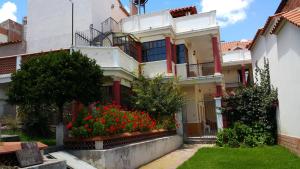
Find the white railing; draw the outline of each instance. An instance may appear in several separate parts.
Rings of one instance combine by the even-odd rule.
[[[181,17],[179,18],[173,18],[170,13],[169,11],[161,11],[163,12],[159,12],[141,15],[136,15],[126,18],[122,19],[120,26],[121,26],[122,32],[129,33],[139,32],[144,31],[169,27],[172,28],[175,33],[182,33],[190,31],[199,31],[199,30],[217,26],[216,17],[216,11],[212,11],[193,15]]]
[[[132,73],[136,75],[138,74],[138,70],[139,64],[135,59],[129,56],[119,48],[117,47],[87,47],[83,46],[85,47],[77,47],[76,50],[79,50],[90,58],[95,59],[97,64],[101,66],[101,68],[105,69],[106,68],[121,68],[130,73]]]
[[[223,63],[231,62],[244,61],[251,60],[251,56],[250,51],[246,50],[237,50],[235,51],[231,51],[224,54],[223,55]]]
[[[202,13],[188,16],[176,18],[174,18],[176,30],[176,33],[182,33],[192,31],[196,31],[213,27],[217,26],[216,18],[216,14],[215,11],[211,11],[211,12]]]
[[[163,61],[146,62],[142,64],[142,71],[143,75],[147,77],[152,78],[158,75],[165,75],[169,74],[167,72],[167,65],[166,60],[161,60]]]

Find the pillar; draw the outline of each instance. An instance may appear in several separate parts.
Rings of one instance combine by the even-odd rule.
[[[166,37],[165,39],[166,47],[166,52],[167,68],[167,73],[172,73],[172,50],[171,41],[170,37]]]
[[[142,70],[140,62],[141,64],[143,62],[142,55],[142,44],[141,43],[137,43],[136,45],[137,49],[137,60],[139,63],[138,72],[139,70],[139,75],[143,74],[142,73]]]
[[[176,46],[175,42],[172,49],[174,50],[172,51],[173,53],[174,58],[173,59],[175,64],[175,68],[174,73],[175,73],[175,77],[177,77],[177,52]]]
[[[212,37],[212,44],[213,50],[214,62],[215,70],[215,74],[221,74],[222,70],[221,61],[220,55],[219,42],[217,37]]]
[[[242,71],[241,69],[242,77],[242,83],[245,87],[247,83],[246,80],[245,66],[243,63],[242,66]]]
[[[221,97],[216,97],[215,100],[216,111],[217,123],[218,130],[223,130],[223,124],[222,109],[222,103],[221,105],[222,100]]]
[[[16,70],[22,69],[21,68],[21,64],[22,56],[17,56],[16,59]]]
[[[120,80],[115,80],[113,83],[113,100],[115,104],[120,105],[121,103],[121,84]]]
[[[222,108],[222,87],[221,85],[217,85],[216,88],[215,103],[216,112],[217,124],[218,130],[223,130],[223,123]]]

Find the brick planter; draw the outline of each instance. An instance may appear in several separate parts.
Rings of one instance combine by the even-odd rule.
[[[169,131],[165,130],[153,130],[155,131],[146,132],[142,132],[126,133],[118,135],[110,136],[105,136],[89,138],[65,138],[64,140],[64,144],[65,148],[69,149],[78,150],[98,150],[107,149],[119,146],[128,144],[157,138],[162,137],[174,135],[176,135],[176,130]]]

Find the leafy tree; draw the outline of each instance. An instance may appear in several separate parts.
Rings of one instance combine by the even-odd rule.
[[[151,115],[157,119],[161,116],[167,116],[172,115],[178,111],[182,107],[183,103],[183,95],[178,85],[174,79],[165,79],[161,76],[156,77],[152,79],[148,79],[142,76],[133,82],[133,94],[132,99],[134,108],[145,111],[149,112]]]
[[[277,90],[270,84],[269,64],[267,60],[265,62],[264,69],[256,69],[256,77],[257,83],[248,87],[244,87],[239,89],[234,93],[224,98],[223,112],[225,116],[227,116],[229,120],[230,127],[233,127],[234,122],[240,122],[252,128],[253,132],[258,133],[268,133],[272,135],[274,139],[276,139],[277,129],[276,116],[277,94]]]
[[[29,60],[21,65],[21,69],[12,75],[10,86],[8,94],[9,102],[14,104],[26,106],[24,105],[40,105],[38,109],[42,108],[43,105],[56,105],[59,111],[59,121],[62,122],[63,118],[63,109],[65,104],[74,100],[79,101],[86,105],[100,99],[102,94],[101,88],[103,79],[103,74],[99,66],[97,65],[95,60],[91,60],[87,56],[83,56],[80,52],[72,52],[72,54],[66,51],[61,51],[59,52],[53,52]]]

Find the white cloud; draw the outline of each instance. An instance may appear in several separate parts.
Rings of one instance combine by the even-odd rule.
[[[224,27],[230,25],[234,24],[245,19],[246,19],[247,15],[246,10],[252,2],[254,0],[202,0],[201,5],[203,13],[204,12],[215,10],[217,11],[217,17],[219,25]]]
[[[0,8],[0,22],[2,22],[8,19],[10,19],[14,21],[18,20],[17,19],[16,15],[17,9],[17,8],[16,4],[13,3],[9,1],[7,2],[5,2]]]

